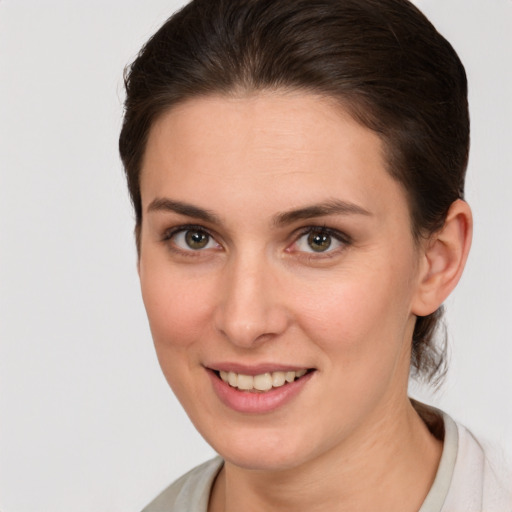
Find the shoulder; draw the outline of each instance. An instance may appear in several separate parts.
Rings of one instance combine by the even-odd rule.
[[[443,451],[434,482],[419,512],[512,512],[512,479],[505,463],[495,454],[484,448],[484,446],[468,429],[454,421],[449,415],[440,410],[413,400],[413,405],[433,435],[443,441]]]
[[[484,448],[483,444],[465,427],[453,421],[448,415],[444,414],[445,425],[452,424],[456,429],[458,439],[455,465],[449,489],[444,506],[442,510],[452,512],[462,511],[467,512],[512,512],[512,482],[510,478],[510,473],[505,464],[497,457]]]
[[[181,477],[168,487],[160,494],[148,505],[141,512],[207,512],[208,501],[212,484],[219,471],[222,466],[223,462],[219,456],[214,458],[196,467]]]

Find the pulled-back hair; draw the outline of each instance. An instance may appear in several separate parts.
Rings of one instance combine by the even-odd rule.
[[[235,95],[276,89],[299,90],[333,98],[360,123],[378,134],[384,144],[387,170],[404,187],[410,208],[412,233],[416,241],[443,227],[449,205],[462,196],[469,149],[469,122],[465,71],[455,51],[419,10],[406,0],[193,0],[166,21],[144,46],[125,74],[126,95],[124,120],[119,145],[136,217],[136,235],[138,248],[142,215],[140,188],[140,172],[149,132],[156,119],[175,105],[188,99],[209,94]],[[444,374],[444,339],[441,348],[435,344],[435,336],[442,314],[441,308],[429,316],[417,318],[413,336],[411,366],[416,376],[431,380]]]

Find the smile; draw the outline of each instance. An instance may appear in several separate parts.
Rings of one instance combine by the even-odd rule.
[[[232,364],[222,364],[217,369],[207,368],[207,374],[210,378],[213,390],[222,403],[230,409],[239,413],[260,414],[269,413],[285,405],[294,400],[296,396],[302,393],[317,372],[315,368],[297,368],[293,370],[289,368],[270,368],[274,365],[264,365],[258,368]]]
[[[222,380],[234,388],[245,391],[254,391],[265,392],[275,388],[279,388],[304,376],[308,372],[307,368],[295,371],[282,371],[268,372],[252,376],[240,373],[221,371],[218,374]]]

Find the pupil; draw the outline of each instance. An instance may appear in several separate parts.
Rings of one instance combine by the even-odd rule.
[[[321,252],[326,250],[330,247],[331,243],[331,239],[330,235],[324,233],[320,233],[311,233],[308,238],[308,242],[311,248],[316,252]]]
[[[188,231],[186,234],[186,239],[187,245],[193,249],[200,249],[206,246],[208,242],[209,238],[207,234],[203,232],[197,231]]]

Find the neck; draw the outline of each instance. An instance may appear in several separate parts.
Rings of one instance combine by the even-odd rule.
[[[434,480],[442,450],[442,443],[434,438],[409,401],[405,400],[399,407],[385,408],[394,411],[392,415],[383,414],[382,410],[375,411],[375,416],[364,426],[334,449],[293,469],[269,472],[243,469],[226,462],[214,485],[209,506],[209,512],[233,512],[241,510],[245,512],[294,510],[312,512],[329,510],[339,512],[358,510],[373,511],[413,512],[419,509]]]

